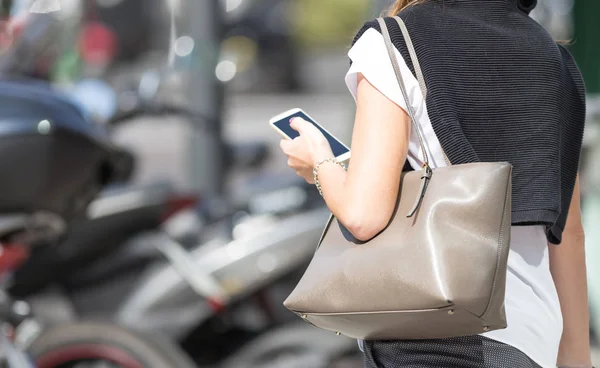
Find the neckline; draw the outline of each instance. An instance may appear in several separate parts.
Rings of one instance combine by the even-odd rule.
[[[436,0],[444,4],[450,4],[472,8],[476,7],[480,9],[492,9],[501,8],[506,10],[517,9],[527,14],[528,14],[535,8],[537,4],[537,0]]]

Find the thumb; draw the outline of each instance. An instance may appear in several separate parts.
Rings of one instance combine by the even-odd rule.
[[[301,118],[297,117],[290,119],[290,127],[298,132],[298,133],[302,134],[305,129],[306,125],[309,124],[307,121]]]

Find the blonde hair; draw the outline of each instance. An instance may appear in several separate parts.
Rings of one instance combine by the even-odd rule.
[[[410,6],[414,5],[423,1],[424,0],[396,0],[394,4],[388,9],[387,14],[389,16],[393,16],[397,15],[400,11]]]

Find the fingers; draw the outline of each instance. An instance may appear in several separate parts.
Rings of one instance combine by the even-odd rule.
[[[302,141],[295,139],[296,140],[282,139],[280,142],[280,147],[283,152],[288,156],[287,165],[295,171],[297,175],[305,179],[310,184],[314,183],[312,167],[306,163],[303,157],[306,156],[303,152],[301,147],[303,143]]]
[[[293,140],[283,139],[280,142],[280,147],[284,154],[288,155],[288,160],[287,162],[288,166],[293,168],[296,166],[301,166],[301,161],[295,158],[293,154],[295,150],[294,149],[295,142]]]
[[[306,165],[299,159],[294,156],[289,154],[285,152],[286,150],[291,151],[289,150],[287,143],[283,145],[282,149],[287,156],[288,156],[287,165],[291,168],[295,170],[302,170],[306,168]]]
[[[289,155],[291,152],[293,145],[293,141],[288,139],[282,139],[280,142],[280,147],[284,154]]]

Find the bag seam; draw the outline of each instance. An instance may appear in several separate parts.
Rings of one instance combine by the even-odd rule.
[[[298,310],[292,310],[292,312],[298,315],[317,316],[337,316],[360,315],[370,315],[387,314],[410,313],[421,313],[443,311],[451,309],[457,309],[456,305],[452,303],[439,307],[433,308],[412,309],[394,310],[372,311],[341,312],[305,312]],[[478,316],[467,310],[462,308],[457,308],[477,317]]]
[[[490,308],[494,297],[498,279],[498,271],[500,267],[500,258],[502,253],[503,247],[503,241],[505,229],[505,218],[507,214],[508,194],[509,188],[511,188],[512,168],[511,168],[505,191],[505,197],[500,225],[498,245],[497,249],[496,262],[496,266],[493,280],[492,284],[492,288],[488,302],[484,311],[479,318],[484,319]]]
[[[316,252],[320,247],[324,239],[329,228],[335,217],[333,214],[334,213],[331,213],[327,222],[323,230],[316,248],[315,251]]]

